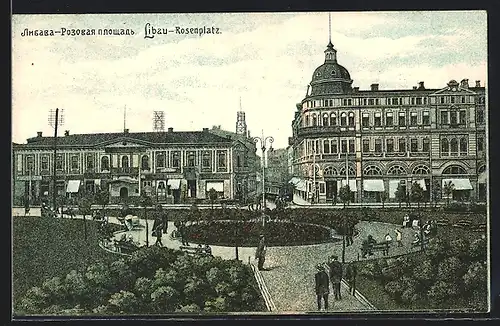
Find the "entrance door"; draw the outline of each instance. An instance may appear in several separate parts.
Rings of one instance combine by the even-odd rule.
[[[191,198],[196,198],[196,180],[189,180],[187,181],[188,191],[189,193]]]
[[[329,180],[331,181],[326,181],[326,199],[329,200],[335,200],[337,189],[336,185],[337,187],[336,181],[335,181]]]
[[[120,198],[123,200],[121,201],[126,201],[128,198],[128,189],[127,187],[123,187],[121,188],[120,189]]]

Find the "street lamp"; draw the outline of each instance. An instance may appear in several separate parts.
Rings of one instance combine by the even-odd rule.
[[[271,136],[264,137],[264,134],[262,129],[262,133],[261,137],[255,136],[257,137],[253,137],[254,144],[256,144],[260,141],[261,145],[262,155],[262,200],[263,202],[261,206],[262,214],[262,225],[264,228],[265,224],[265,209],[266,205],[265,196],[265,151],[268,149],[266,148],[268,140],[270,145],[268,150],[272,151],[272,143],[274,142],[274,138]]]

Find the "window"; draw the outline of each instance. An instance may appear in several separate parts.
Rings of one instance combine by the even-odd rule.
[[[60,154],[58,154],[56,160],[56,170],[63,170],[63,156]]]
[[[164,168],[165,166],[165,154],[162,152],[158,152],[156,155],[156,167],[159,168]]]
[[[77,170],[79,167],[79,156],[75,155],[72,155],[71,158],[71,169],[73,170]]]
[[[374,99],[368,99],[368,105],[374,105]]]
[[[411,139],[410,142],[410,151],[413,152],[418,152],[418,140],[416,139]]]
[[[375,104],[378,105],[380,104],[380,99],[376,98],[375,100]]]
[[[415,105],[415,98],[412,97],[411,100],[411,105]]]
[[[382,152],[382,140],[380,139],[375,139],[375,152],[380,153]]]
[[[330,142],[328,140],[324,140],[323,143],[323,153],[325,154],[329,154],[330,152]]]
[[[191,151],[190,150],[187,154],[187,166],[192,167],[196,166],[195,165],[195,152]]]
[[[427,103],[427,97],[424,97],[423,100],[424,105],[428,104]]]
[[[413,169],[412,174],[421,175],[426,175],[430,174],[430,170],[427,166],[423,165],[418,165]]]
[[[467,153],[467,139],[465,137],[461,137],[463,138],[460,138],[460,151],[462,155],[466,155]]]
[[[405,113],[403,112],[399,112],[399,116],[398,123],[399,121],[399,126],[405,126],[406,124],[405,117]]]
[[[330,166],[328,166],[324,168],[323,174],[326,176],[333,176],[337,175],[337,171],[334,167]]]
[[[347,140],[342,140],[341,143],[341,151],[342,153],[346,153],[347,151]]]
[[[41,170],[44,171],[50,170],[49,169],[49,157],[47,156],[42,156],[41,159]]]
[[[392,153],[394,150],[394,140],[392,139],[386,139],[386,150],[388,153]]]
[[[443,124],[444,125],[449,123],[448,120],[448,112],[446,111],[441,111],[441,124]]]
[[[338,152],[337,145],[337,140],[332,140],[331,143],[331,153],[336,153]]]
[[[362,126],[365,127],[369,127],[369,117],[368,113],[363,113],[362,118]]]
[[[416,126],[417,124],[417,113],[415,112],[411,112],[410,119],[410,125],[412,126]]]
[[[477,121],[479,124],[483,124],[484,122],[484,111],[482,110],[478,110],[477,113]]]
[[[421,105],[422,103],[422,99],[423,98],[420,97],[416,98],[416,103],[417,105]]]
[[[206,151],[202,153],[202,167],[205,168],[209,168],[211,165],[211,157],[210,152]]]
[[[347,102],[348,106],[351,106],[352,104],[352,99],[348,99]]]
[[[307,114],[305,117],[305,126],[309,126],[309,117]]]
[[[393,98],[392,100],[392,104],[395,105],[399,105],[399,98]]]
[[[367,99],[363,99],[363,105],[365,105],[366,107],[367,103]]]
[[[484,151],[484,138],[480,137],[478,138],[477,139],[477,147],[478,151]]]
[[[423,111],[422,116],[422,124],[425,125],[430,125],[430,120],[429,111]]]
[[[355,145],[354,140],[350,139],[352,140],[349,140],[349,151],[350,153],[354,153],[355,151]]]
[[[389,168],[387,172],[388,175],[406,175],[406,171],[405,170],[402,166],[398,165],[394,165]]]
[[[370,143],[369,139],[363,139],[363,152],[369,152],[370,148]]]
[[[406,152],[406,139],[402,138],[400,138],[399,141],[399,152]]]
[[[343,99],[342,101],[342,105],[345,106],[347,106],[347,99]]]
[[[381,125],[381,113],[375,113],[374,122],[375,127],[380,127]]]
[[[387,112],[386,115],[386,126],[392,127],[393,125],[393,113],[391,112]]]
[[[455,103],[455,96],[451,96],[451,103]]]
[[[465,97],[466,96],[462,96],[461,99],[461,103],[465,103],[466,102]]]
[[[445,103],[445,98],[446,97],[442,96],[440,98],[440,103],[443,104]]]
[[[90,170],[90,169],[94,169],[94,158],[92,154],[88,154],[86,157],[86,168]]]
[[[333,126],[337,126],[335,125],[337,124],[336,117],[335,113],[331,113],[330,118],[330,125]]]
[[[371,165],[372,166],[368,166],[363,170],[364,175],[382,175],[381,169],[379,167]]]
[[[323,116],[323,120],[322,122],[323,126],[328,126],[328,122],[329,122],[328,118],[328,114],[324,114]]]
[[[353,167],[352,166],[348,166],[348,170],[347,168],[348,174],[350,176],[355,176],[355,171]],[[339,174],[341,176],[345,176],[346,174],[346,170],[345,166],[340,169]]]
[[[459,124],[464,125],[466,124],[466,111],[464,110],[460,110],[459,115]]]
[[[458,142],[456,138],[453,138],[450,142],[450,149],[452,153],[458,153]]]
[[[342,114],[341,112],[341,126],[346,126],[347,124],[347,115],[344,111]]]
[[[26,170],[27,171],[34,171],[34,156],[28,155],[30,156],[26,156],[25,164]]]
[[[457,112],[455,111],[451,111],[450,114],[450,124],[452,125],[456,125],[457,123]]]
[[[226,166],[226,152],[224,151],[218,151],[218,167],[221,168],[225,168]]]
[[[129,166],[129,157],[125,155],[123,157],[122,155],[121,164],[122,168],[128,168]]]
[[[349,114],[349,126],[354,126],[355,122],[354,124],[354,114],[355,113],[351,112]]]
[[[422,143],[423,147],[423,152],[429,152],[430,148],[430,143],[429,138],[424,138],[423,141],[423,145]]]
[[[149,162],[149,156],[147,155],[143,155],[141,159],[141,169],[144,170],[148,170],[150,169]]]
[[[447,139],[445,138],[444,137],[441,141],[441,154],[446,154],[446,156],[449,152],[449,143]]]
[[[444,169],[442,174],[445,175],[463,174],[467,174],[466,170],[460,166],[456,165],[452,165]]]
[[[236,164],[238,168],[241,167],[241,158],[239,153],[236,157],[237,161],[237,164]]]
[[[105,156],[101,157],[101,171],[109,171],[109,158],[108,156]]]
[[[177,168],[181,167],[180,166],[180,152],[176,151],[172,153],[172,167]]]

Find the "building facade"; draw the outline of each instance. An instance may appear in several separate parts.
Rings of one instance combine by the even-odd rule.
[[[120,133],[82,134],[70,135],[68,131],[61,137],[57,137],[57,153],[54,158],[54,137],[44,137],[40,131],[36,137],[28,139],[26,144],[13,144],[13,193],[15,205],[21,205],[27,197],[33,203],[39,203],[45,198],[50,199],[53,193],[53,166],[56,170],[56,190],[59,196],[80,196],[93,193],[101,189],[108,189],[111,203],[124,202],[135,203],[146,188],[155,201],[161,203],[183,203],[207,198],[208,189],[213,188],[218,192],[220,198],[235,199],[239,190],[237,181],[248,178],[252,153],[243,142],[230,136],[223,137],[212,133],[206,127],[202,131],[178,132],[169,127],[168,132],[144,132],[132,133],[127,129]]]
[[[487,117],[485,91],[478,80],[472,87],[466,78],[459,82],[452,80],[439,89],[426,89],[423,81],[411,89],[387,90],[379,89],[379,84],[372,84],[370,90],[361,90],[357,87],[352,87],[353,82],[347,69],[337,63],[337,52],[330,41],[325,52],[325,62],[315,70],[304,99],[297,105],[292,125],[293,135],[289,138],[290,168],[297,193],[305,199],[317,202],[338,201],[339,188],[348,182],[352,193],[352,202],[365,202],[395,201],[398,184],[407,192],[415,181],[423,187],[425,200],[443,200],[443,184],[451,181],[454,188],[453,199],[486,201],[487,149],[486,123]]]

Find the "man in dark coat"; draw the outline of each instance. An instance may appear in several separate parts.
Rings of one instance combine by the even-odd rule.
[[[168,220],[167,213],[159,203],[156,208],[157,210],[157,215],[161,222],[162,227],[162,231],[164,234],[168,234]]]
[[[349,223],[347,227],[346,241],[346,245],[349,246],[353,244],[354,226],[352,223]]]
[[[356,263],[352,262],[347,266],[346,271],[346,279],[349,286],[349,294],[350,292],[353,296],[355,295],[356,287],[357,268]]]
[[[181,239],[181,241],[182,245],[189,246],[189,244],[187,238],[187,227],[185,222],[183,221],[182,221],[179,227],[179,231]]]
[[[343,269],[342,264],[338,261],[338,257],[336,256],[332,256],[331,255],[329,263],[328,261],[329,273],[330,281],[331,281],[334,294],[335,300],[341,300],[340,284],[342,279],[343,273]]]
[[[325,271],[323,266],[320,264],[316,266],[317,272],[315,275],[315,291],[317,299],[317,304],[318,310],[321,310],[321,305],[323,299],[324,302],[324,309],[327,310],[328,308],[329,285],[329,279],[327,274]]]
[[[266,248],[265,244],[265,240],[264,235],[260,235],[260,238],[258,246],[256,250],[255,257],[258,261],[258,269],[261,270],[265,270],[263,267],[265,260]]]

